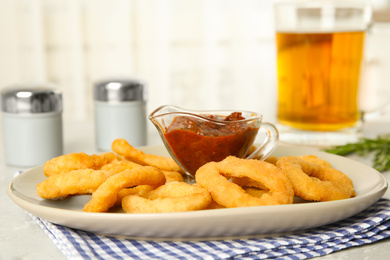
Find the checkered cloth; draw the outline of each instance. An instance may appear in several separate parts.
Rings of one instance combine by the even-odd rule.
[[[372,243],[390,237],[390,200],[380,199],[379,201],[364,211],[348,219],[329,225],[308,230],[281,235],[258,238],[219,240],[185,241],[160,241],[127,239],[110,236],[106,236],[69,228],[51,223],[31,215],[32,217],[68,259],[236,259],[307,259],[325,255],[348,248]]]

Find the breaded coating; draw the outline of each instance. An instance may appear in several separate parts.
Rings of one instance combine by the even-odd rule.
[[[115,139],[112,144],[112,150],[126,159],[133,162],[143,165],[153,166],[163,170],[171,171],[184,172],[176,163],[172,158],[156,155],[151,154],[147,154],[142,151],[137,149],[132,146],[124,139]]]
[[[58,199],[65,198],[72,195],[89,194],[93,193],[97,188],[109,178],[109,174],[105,171],[89,169],[78,169],[62,174],[53,175],[49,177],[44,181],[38,184],[37,185],[37,194],[41,197],[47,199]]]
[[[295,195],[309,201],[330,201],[350,198],[356,195],[352,181],[347,175],[335,169],[324,165],[324,163],[318,164],[304,160],[300,158],[291,156],[284,157],[281,157],[277,162],[277,166],[281,168],[292,184]]]
[[[157,188],[156,190],[152,191],[145,197],[133,195],[129,195],[123,198],[122,205],[123,210],[128,213],[151,213],[174,212],[192,211],[206,209],[211,202],[211,197],[208,191],[202,187],[197,185],[193,185],[183,182],[170,182]]]
[[[45,175],[49,177],[50,176],[64,173],[79,169],[94,169],[96,170],[100,168],[104,165],[119,159],[117,155],[111,152],[104,153],[100,155],[90,155],[83,153],[73,153],[59,156],[52,159],[48,161],[44,164],[43,170]]]
[[[148,166],[141,167],[136,167],[131,170],[127,170],[112,176],[105,181],[92,195],[92,199],[85,205],[83,210],[89,212],[106,212],[113,206],[114,206],[118,199],[118,194],[122,189],[130,187],[134,187],[140,185],[149,185],[155,188],[159,187],[165,183],[165,176],[162,171],[154,167]]]

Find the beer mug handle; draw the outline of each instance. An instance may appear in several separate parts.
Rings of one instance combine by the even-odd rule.
[[[256,150],[246,157],[248,159],[255,159],[264,160],[274,151],[277,146],[279,142],[279,133],[276,127],[272,124],[268,122],[263,122],[260,127],[258,135],[262,134],[266,136],[264,140]]]
[[[367,110],[369,111],[362,110],[362,118],[364,122],[368,122],[367,121],[379,119],[390,114],[390,101],[389,99],[388,103],[381,106],[375,110]]]
[[[363,121],[367,121],[377,119],[390,114],[390,101],[388,87],[389,76],[388,71],[390,67],[390,56],[383,55],[383,51],[390,43],[390,23],[381,23],[371,22],[368,27],[367,32],[367,41],[365,45],[365,54],[361,87],[360,99],[362,116]]]

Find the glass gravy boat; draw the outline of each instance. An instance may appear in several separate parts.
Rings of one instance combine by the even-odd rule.
[[[194,177],[198,168],[211,161],[220,161],[230,155],[242,158],[255,158],[263,160],[268,157],[277,146],[279,139],[279,133],[275,126],[267,122],[262,122],[262,115],[254,112],[244,111],[231,111],[225,110],[203,111],[199,111],[183,109],[175,106],[167,105],[158,108],[149,115],[149,119],[155,125],[164,144],[169,153],[179,166],[189,175]],[[264,140],[259,144],[256,143],[257,148],[252,152],[251,148],[256,138],[261,134],[265,136]]]

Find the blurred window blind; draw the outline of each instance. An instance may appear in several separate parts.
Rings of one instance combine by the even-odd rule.
[[[84,120],[92,117],[92,86],[95,81],[109,77],[126,76],[143,79],[148,84],[148,112],[160,105],[173,104],[188,108],[217,109],[240,109],[253,110],[263,113],[266,119],[272,121],[275,114],[275,60],[272,7],[273,1],[257,0],[0,0],[0,89],[13,84],[36,81],[57,83],[64,93],[64,117],[69,120]],[[388,6],[389,0],[376,0],[381,6]]]
[[[250,0],[71,0],[0,0],[0,29],[1,33],[0,50],[0,88],[14,84],[35,81],[44,81],[58,83],[64,94],[64,117],[73,120],[83,120],[91,117],[92,105],[92,85],[97,80],[109,77],[126,76],[144,79],[148,86],[148,111],[162,104],[173,104],[188,108],[219,109],[236,108],[259,111],[272,117],[274,113],[274,67],[272,1]]]

